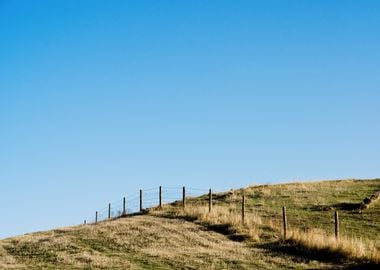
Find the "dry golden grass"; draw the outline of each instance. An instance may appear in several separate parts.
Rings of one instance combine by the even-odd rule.
[[[253,251],[243,243],[231,241],[221,234],[205,230],[200,226],[188,221],[147,216],[137,216],[91,225],[65,228],[42,233],[38,233],[2,240],[3,249],[1,249],[1,269],[17,268],[34,269],[49,268],[82,269],[88,268],[101,269],[150,269],[154,268],[165,269],[234,269],[269,268],[264,259],[252,260]]]
[[[18,262],[20,268],[23,264],[26,268],[32,267],[41,268],[47,265],[53,265],[57,264],[64,265],[69,265],[74,268],[84,268],[90,266],[98,268],[106,268],[110,265],[114,264],[112,258],[106,256],[100,252],[96,251],[88,251],[84,249],[80,249],[75,243],[75,235],[72,235],[78,227],[69,228],[59,229],[43,233],[36,233],[15,237],[10,240],[3,240],[3,246],[8,250],[7,254],[11,253],[14,255],[12,264]],[[23,258],[20,260],[20,255]]]
[[[183,217],[181,218],[190,217],[196,219],[201,222],[211,225],[225,225],[229,228],[233,230],[233,233],[238,234],[243,234],[248,236],[254,240],[259,240],[260,231],[259,226],[263,224],[260,217],[254,214],[247,214],[244,220],[244,224],[242,224],[242,218],[241,214],[236,207],[228,208],[224,206],[214,206],[210,213],[208,207],[202,206],[194,206],[186,208],[184,211],[180,208],[170,207],[169,205],[164,207],[164,211],[154,210],[150,211],[150,214],[157,215],[159,216],[163,214],[164,216],[169,212],[176,217]]]
[[[320,206],[333,208],[338,207],[343,203],[360,202],[365,196],[369,196],[380,187],[380,181],[338,181],[256,186],[215,195],[214,205],[211,213],[209,213],[206,196],[190,199],[184,211],[180,204],[166,205],[162,210],[152,209],[145,215],[128,217],[99,223],[95,225],[82,225],[6,239],[0,241],[0,269],[178,269],[337,269],[351,267],[368,267],[367,262],[371,262],[370,266],[376,268],[380,262],[378,243],[379,217],[379,206],[378,202],[361,213],[346,211],[341,211],[342,223],[342,233],[339,242],[332,235],[332,211],[320,210]],[[281,205],[289,206],[289,220],[288,241],[282,242]],[[247,211],[243,225],[241,214],[241,197],[243,190],[246,195]],[[347,227],[352,228],[352,232],[359,234],[356,238],[347,232]],[[322,226],[316,227],[320,222]]]
[[[345,237],[340,237],[338,241],[334,236],[325,234],[324,231],[313,229],[306,232],[299,231],[294,229],[289,231],[289,240],[294,242],[299,245],[311,251],[322,251],[347,257],[352,258],[368,261],[376,263],[380,263],[380,252],[376,248],[372,242],[366,242],[360,239],[349,238]]]
[[[370,262],[380,264],[380,251],[376,246],[377,241],[370,240],[366,239],[343,236],[340,236],[338,240],[331,234],[327,234],[325,230],[313,228],[306,230],[302,230],[295,228],[288,229],[287,230],[287,241],[296,245],[306,252],[320,252],[323,254],[328,254],[332,255],[334,254],[351,259]],[[273,220],[267,224],[279,233],[283,233],[282,223],[277,220]],[[282,238],[282,235],[278,236]]]
[[[292,229],[288,231],[288,242],[293,243],[302,248],[306,252],[317,252],[328,253],[331,255],[336,254],[343,257],[351,259],[376,263],[380,263],[380,252],[375,246],[373,242],[364,241],[361,239],[342,237],[337,241],[333,235],[326,235],[324,231],[316,229],[312,229],[307,231],[303,231]],[[241,218],[241,214],[221,207],[215,207],[210,214],[206,207],[199,207],[183,211],[179,211],[175,214],[179,217],[191,216],[197,218],[198,222],[205,222],[211,225],[223,224],[229,226],[229,231],[235,234],[242,234],[247,237],[256,242],[260,242],[260,236],[263,235],[263,227],[267,226],[274,229],[277,235],[277,239],[281,238],[281,230],[279,222],[270,222],[264,225],[259,216],[253,216],[246,218],[246,222],[243,225]],[[157,212],[153,214],[159,214]]]
[[[201,225],[181,219],[157,217],[145,215],[124,218],[100,223],[96,225],[84,225],[65,228],[7,239],[1,241],[3,246],[1,262],[1,269],[11,269],[15,263],[19,266],[15,269],[154,269],[286,269],[290,264],[300,269],[330,269],[334,264],[303,260],[284,254],[268,255],[269,250],[254,247],[244,242],[232,241],[224,235],[207,229]],[[225,213],[218,222],[224,222],[229,215]],[[5,262],[4,257],[9,258],[9,264]]]
[[[16,260],[13,256],[9,255],[3,247],[3,245],[4,244],[0,243],[0,269],[20,269],[22,266],[18,264]]]
[[[345,181],[338,181],[282,184],[278,185],[266,185],[248,188],[243,192],[248,193],[254,189],[254,202],[258,195],[273,199],[268,202],[272,204],[268,206],[261,202],[262,208],[267,207],[269,212],[264,212],[263,216],[260,211],[249,209],[245,216],[245,221],[243,225],[241,214],[241,197],[243,190],[237,190],[222,194],[223,201],[216,201],[210,214],[207,204],[192,203],[184,212],[180,207],[166,206],[163,212],[157,211],[150,211],[156,215],[170,215],[178,217],[190,217],[198,222],[210,225],[225,225],[224,233],[244,236],[255,242],[265,242],[269,239],[281,242],[282,236],[282,222],[280,210],[274,219],[272,212],[273,201],[278,200],[275,196],[282,198],[286,206],[286,198],[291,198],[290,204],[292,208],[291,216],[303,215],[304,203],[310,203],[307,193],[320,194],[319,196],[313,196],[313,203],[317,205],[327,205],[341,196],[346,200],[352,194],[359,193],[360,198],[370,194],[357,191],[361,184],[373,184],[376,191],[379,186],[378,181],[360,182],[356,180],[349,180]],[[380,264],[380,255],[378,233],[374,234],[372,238],[348,235],[344,235],[345,231],[341,232],[341,236],[338,242],[332,234],[333,222],[329,221],[330,225],[330,232],[314,226],[319,225],[313,223],[313,217],[293,223],[288,230],[288,242],[302,248],[304,252],[336,254],[349,260],[370,262]],[[360,226],[360,222],[366,226],[368,221],[358,221],[356,212],[351,214],[347,212],[342,221],[347,225]],[[321,212],[320,215],[332,215],[327,212]],[[377,200],[371,207],[376,208]],[[303,225],[302,228],[297,229],[297,225]],[[372,217],[376,223],[377,217]],[[374,209],[375,216],[378,209]],[[367,216],[372,215],[367,212]]]

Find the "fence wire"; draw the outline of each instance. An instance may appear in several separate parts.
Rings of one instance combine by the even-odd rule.
[[[137,214],[146,209],[157,207],[160,205],[160,195],[159,188],[150,188],[148,189],[141,190],[141,197],[140,195],[140,191],[129,194],[118,200],[109,203],[109,204],[97,211],[91,216],[85,219],[86,224],[91,224],[115,218],[121,217],[125,215]],[[161,203],[162,205],[180,202],[182,203],[183,197],[183,187],[177,187],[161,186]],[[190,200],[193,198],[208,194],[209,190],[208,189],[188,188],[186,186],[185,191],[186,201]],[[141,199],[141,205],[139,204]]]
[[[286,224],[287,230],[295,229],[306,232],[313,229],[326,233],[326,235],[332,235],[334,231],[334,224],[341,227],[340,231],[346,235],[354,237],[355,231],[343,222],[339,225],[339,221],[334,221],[333,212],[327,212],[326,215],[321,215],[314,211],[309,211],[307,215],[300,214],[300,209],[293,207],[286,208],[286,217],[283,216],[282,208],[273,204],[273,199],[265,201],[258,197],[252,192],[246,192],[242,190],[218,191],[212,189],[212,206],[223,210],[219,213],[230,215],[233,219],[240,215],[242,216],[242,222],[246,218],[259,224],[268,224],[277,230],[282,231]],[[92,224],[103,221],[128,215],[136,214],[142,212],[147,209],[153,208],[170,204],[177,206],[181,206],[183,202],[183,187],[163,186],[159,187],[146,189],[126,195],[125,197],[107,204],[102,208],[85,220],[85,224]],[[202,207],[207,209],[209,202],[209,195],[210,189],[206,189],[186,187],[185,191],[186,207]],[[242,195],[245,194],[244,212],[243,214]],[[311,224],[310,220],[318,221]],[[343,213],[342,218],[348,215]]]

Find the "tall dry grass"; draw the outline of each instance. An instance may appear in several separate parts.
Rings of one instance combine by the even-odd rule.
[[[184,214],[196,217],[201,221],[214,225],[223,224],[228,226],[232,229],[239,233],[244,233],[254,240],[259,240],[260,230],[259,226],[262,224],[262,220],[258,215],[250,213],[245,214],[244,223],[243,225],[241,212],[236,208],[229,208],[222,206],[214,206],[211,212],[209,212],[208,207],[203,207],[195,207],[187,208],[184,212]]]
[[[198,221],[212,225],[224,224],[237,233],[245,235],[254,241],[260,241],[260,237],[266,228],[272,228],[271,233],[275,233],[277,239],[282,239],[282,224],[279,219],[270,219],[261,217],[256,213],[246,213],[243,225],[241,213],[236,205],[228,206],[214,206],[210,213],[207,206],[193,205],[184,210],[176,207],[167,206],[163,209],[175,214],[178,217],[189,217]],[[350,238],[342,236],[336,241],[335,236],[326,234],[324,230],[312,229],[304,231],[293,228],[288,230],[288,234],[287,243],[292,243],[300,247],[305,251],[320,252],[340,255],[347,258],[375,263],[380,263],[380,253],[373,242],[364,240],[359,238]],[[150,213],[158,214],[163,213],[157,210],[155,210]]]
[[[246,236],[250,239],[256,241],[260,239],[261,228],[260,227],[263,223],[261,217],[253,213],[246,213],[243,224],[240,208],[233,205],[230,207],[214,205],[210,213],[208,207],[200,205],[191,205],[184,210],[181,208],[166,205],[162,212],[158,209],[152,209],[149,214],[158,215],[169,215],[180,218],[189,218],[205,225],[224,225],[232,233]]]
[[[301,246],[305,249],[311,251],[320,251],[327,252],[333,254],[338,254],[345,257],[368,261],[376,263],[380,263],[380,252],[375,246],[374,242],[364,240],[359,238],[355,238],[341,237],[337,239],[332,235],[327,235],[324,231],[316,229],[312,229],[307,231],[302,231],[295,229],[293,229],[288,232],[289,237],[289,241]]]

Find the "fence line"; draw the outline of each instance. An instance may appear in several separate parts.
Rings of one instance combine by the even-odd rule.
[[[204,201],[200,201],[204,206],[208,205],[208,211],[209,213],[213,211],[214,198],[220,193],[225,194],[229,192],[216,192],[211,189],[203,189],[184,187],[172,187],[160,186],[156,188],[141,189],[137,192],[125,196],[119,200],[110,203],[105,207],[97,211],[95,211],[93,217],[84,219],[84,224],[94,224],[111,219],[143,212],[148,209],[156,207],[161,210],[165,204],[170,204],[174,203],[182,205],[182,208],[185,209],[188,200],[192,198],[203,197]],[[241,224],[245,224],[246,213],[260,213],[260,209],[252,204],[246,204],[246,194],[242,190],[241,199],[232,200],[231,205],[236,203],[236,207],[235,211],[241,211]],[[278,215],[269,215],[268,217],[279,221],[278,225],[282,223],[283,235],[283,241],[287,240],[288,221],[287,214],[287,209],[284,205],[282,208],[282,217]],[[334,216],[334,225],[335,237],[338,242],[340,236],[339,219],[338,211],[335,211]],[[194,201],[195,205],[199,205],[199,201],[198,201]],[[241,204],[241,208],[238,208],[239,204]]]
[[[92,217],[86,219],[86,224],[93,224],[110,219],[121,217],[125,215],[137,214],[147,209],[155,207],[163,207],[163,205],[177,202],[181,202],[185,208],[186,200],[190,198],[206,195],[208,190],[207,189],[203,189],[183,187],[174,187],[161,186],[154,188],[142,189],[139,191],[126,195],[118,200],[110,202],[104,207],[99,210],[95,211]]]

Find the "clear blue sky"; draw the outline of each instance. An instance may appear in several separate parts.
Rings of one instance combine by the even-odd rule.
[[[350,178],[372,178],[380,176],[380,49],[380,1],[372,1],[75,1],[2,1],[0,7],[0,206],[1,213],[0,237],[78,223],[97,209],[131,192],[160,185],[224,189],[252,184],[305,179]]]

